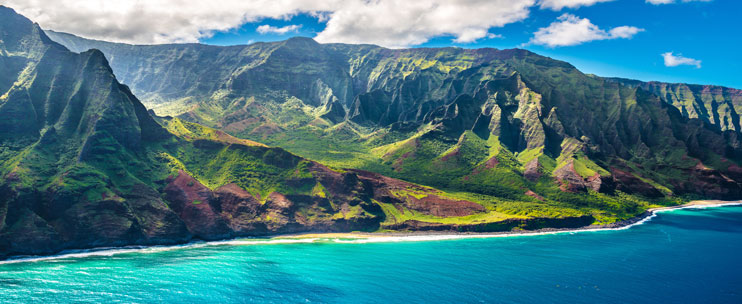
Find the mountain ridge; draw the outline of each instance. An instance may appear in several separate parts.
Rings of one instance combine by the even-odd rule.
[[[115,48],[109,46],[146,47],[177,48],[187,46],[187,47],[194,46],[216,50],[223,49],[240,49],[249,48],[256,44],[263,45],[278,45],[285,44],[290,40],[296,40],[311,41],[315,44],[320,45],[310,38],[306,37],[293,37],[287,40],[275,42],[261,42],[248,45],[218,46],[198,44],[176,44],[154,45],[133,45],[113,43],[97,40],[89,40],[75,36],[71,34],[51,31],[46,31],[56,38],[65,42],[69,45],[75,46],[75,51],[82,51],[91,46],[100,46],[112,53]],[[381,50],[384,52],[395,53],[412,52],[416,50],[422,52],[435,52],[447,50],[453,50],[466,53],[467,51],[474,52],[505,54],[526,54],[520,56],[540,56],[540,55],[521,49],[511,49],[501,50],[489,48],[470,49],[452,48],[426,48],[404,49],[388,49],[373,45],[354,45],[348,44],[331,43],[321,45],[328,49],[344,49],[353,48]],[[669,85],[666,83],[652,81],[648,82],[619,78],[599,78],[614,81],[630,86],[638,83],[649,84],[655,83]],[[691,87],[708,87],[715,88],[726,91],[739,92],[739,90],[720,86],[688,84],[682,84]],[[566,62],[554,60],[547,57],[542,57],[546,60],[563,65],[566,68],[574,69],[574,66]],[[720,124],[715,120],[705,119],[708,122],[715,125]],[[723,130],[729,129],[729,123],[719,127]],[[669,102],[682,110],[682,105],[676,105],[671,99]],[[344,110],[348,110],[349,104],[345,101]],[[501,55],[502,58],[514,55]],[[653,91],[645,85],[643,88]],[[737,109],[739,102],[735,101],[736,107]],[[146,95],[151,92],[140,92]],[[666,96],[659,96],[665,100]],[[118,57],[116,53],[113,57]],[[337,116],[333,118],[337,121]],[[739,111],[735,109],[735,113]],[[732,117],[736,116],[732,113]]]
[[[729,124],[719,125],[720,121],[682,112],[679,117],[657,100],[679,108],[678,103],[614,79],[581,74],[573,65],[519,49],[506,50],[445,48],[389,49],[367,45],[319,44],[307,38],[236,47],[259,52],[254,65],[233,65],[175,60],[163,65],[149,60],[156,52],[144,57],[135,54],[153,49],[135,51],[108,46],[112,57],[119,58],[119,70],[154,75],[169,75],[130,68],[147,64],[162,68],[193,63],[204,67],[229,71],[230,76],[219,81],[220,89],[178,99],[148,103],[155,109],[175,110],[182,118],[224,130],[236,136],[282,146],[301,155],[335,165],[369,170],[424,184],[456,190],[468,189],[465,185],[486,161],[494,163],[495,155],[475,155],[464,163],[445,164],[460,161],[461,146],[470,138],[493,151],[503,148],[517,158],[503,174],[522,181],[519,188],[535,189],[539,177],[552,176],[563,190],[579,192],[591,187],[611,194],[615,187],[631,193],[637,191],[655,197],[693,193],[712,194],[706,188],[735,174],[723,163],[739,156],[738,132],[729,133]],[[698,175],[693,166],[708,167],[721,172],[718,180],[693,186],[677,174]],[[495,193],[514,192],[485,180],[477,180]],[[733,187],[724,197],[734,197],[740,188],[734,182],[721,187]],[[188,46],[163,45],[159,47],[189,52]],[[434,176],[441,166],[449,168],[452,175]],[[208,46],[214,50],[231,50],[235,48]],[[644,167],[666,166],[659,172]],[[733,112],[722,116],[734,122]],[[316,144],[328,140],[327,146]],[[191,87],[187,81],[179,83]]]
[[[254,44],[267,44],[281,42],[292,39],[306,39],[314,41],[311,37],[298,36],[290,37],[285,40],[281,40],[272,42],[256,42],[248,44],[222,45],[217,45],[198,43],[151,44],[133,44],[113,42],[102,40],[81,37],[70,33],[51,30],[47,29],[45,32],[62,44],[70,48],[75,52],[82,52],[88,49],[90,45],[98,44],[105,45],[117,45],[135,47],[162,46],[197,46],[219,48],[240,48],[247,47]],[[738,91],[742,89],[719,85],[694,83],[672,82],[652,80],[640,80],[623,77],[605,76],[594,75],[594,76],[607,79],[611,79],[625,84],[638,83],[681,84],[697,87],[697,86],[706,87],[705,86]],[[468,49],[470,48],[450,47],[423,47],[396,49],[391,49],[372,44],[323,43],[323,45],[332,46],[352,46],[376,48],[391,50],[403,50],[418,49],[422,50],[455,49]],[[501,49],[489,47],[471,48],[477,50],[507,51],[523,51],[538,55],[538,54],[528,50],[520,48]],[[558,61],[568,64],[573,67],[569,62],[555,59],[553,60]],[[80,45],[79,41],[86,41]]]
[[[627,85],[641,88],[653,93],[658,96],[664,101],[678,108],[684,116],[694,118],[699,118],[710,124],[719,126],[722,131],[731,130],[738,132],[742,132],[740,125],[738,111],[742,110],[742,90],[722,86],[678,83],[670,83],[655,81],[646,82],[621,78],[608,78],[609,80],[618,82]]]

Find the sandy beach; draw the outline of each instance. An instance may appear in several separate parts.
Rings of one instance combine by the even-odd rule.
[[[306,239],[334,239],[363,240],[384,241],[384,239],[395,240],[402,238],[425,240],[464,238],[474,238],[533,235],[576,232],[583,231],[614,230],[626,229],[632,226],[640,224],[650,219],[660,212],[665,212],[680,209],[705,208],[738,205],[742,205],[742,201],[700,200],[685,203],[681,205],[655,208],[650,208],[645,212],[631,219],[607,225],[593,225],[577,228],[559,229],[549,228],[536,230],[514,231],[486,232],[464,232],[442,231],[420,231],[398,232],[354,232],[332,233],[307,233],[283,235],[271,237],[270,239],[280,240],[291,239],[297,240]]]
[[[623,230],[650,220],[658,213],[681,209],[703,208],[742,205],[742,201],[699,200],[690,202],[682,205],[650,209],[638,216],[628,220],[607,225],[594,225],[571,229],[556,229],[550,228],[537,230],[515,231],[485,232],[422,231],[400,232],[370,232],[320,233],[310,233],[279,235],[270,237],[248,238],[240,238],[218,241],[200,242],[193,242],[176,245],[148,246],[131,246],[108,248],[96,248],[64,251],[58,254],[46,256],[16,256],[0,261],[0,265],[23,262],[50,260],[65,258],[76,258],[90,256],[111,256],[124,253],[138,252],[143,253],[151,253],[196,247],[231,245],[237,246],[244,245],[261,245],[307,243],[322,242],[363,244],[365,243],[402,242],[429,241],[480,238],[488,238],[526,236],[613,230]]]
[[[699,207],[711,207],[731,205],[742,205],[742,201],[732,201],[710,200],[699,200],[697,201],[692,201],[688,203],[682,205],[656,208],[649,209],[648,211],[655,211],[668,210],[688,208]]]

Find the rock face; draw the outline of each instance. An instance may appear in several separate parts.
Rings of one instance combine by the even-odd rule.
[[[406,231],[445,231],[468,232],[508,231],[515,230],[534,230],[548,228],[559,229],[584,227],[593,223],[595,219],[590,216],[584,216],[580,217],[571,217],[558,219],[550,218],[540,218],[524,220],[512,219],[494,223],[470,224],[445,224],[424,222],[412,220],[406,221],[402,223],[389,226],[390,229]]]
[[[653,93],[667,103],[679,109],[684,117],[701,120],[723,131],[730,131],[742,132],[740,125],[740,113],[742,113],[742,90],[718,86],[708,85],[696,85],[679,83],[647,82],[618,78],[609,79],[633,87],[638,87]]]
[[[0,155],[0,220],[0,255],[11,253],[48,253],[67,247],[130,244],[132,239],[140,243],[169,243],[187,240],[187,231],[155,191],[139,182],[127,184],[128,191],[112,191],[114,185],[128,176],[124,167],[130,163],[135,167],[135,153],[154,141],[168,140],[170,134],[158,124],[127,88],[117,82],[103,54],[96,50],[75,54],[48,39],[38,26],[7,8],[0,6],[0,48],[4,62],[12,62],[13,68],[0,71],[5,79],[14,79],[0,97],[0,141],[2,148]],[[99,160],[111,154],[106,166],[100,166]]]

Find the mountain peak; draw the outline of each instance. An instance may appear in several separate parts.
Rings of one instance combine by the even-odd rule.
[[[298,36],[294,36],[294,37],[289,38],[283,42],[284,45],[292,47],[307,47],[312,46],[310,47],[318,46],[321,44],[309,37]]]
[[[6,28],[11,26],[24,25],[30,25],[34,23],[25,17],[17,13],[16,11],[9,7],[0,5],[0,21],[1,19],[0,26]]]
[[[87,59],[90,62],[94,62],[102,67],[108,69],[113,76],[113,70],[112,70],[106,57],[100,49],[92,48],[80,53],[80,55]]]
[[[317,43],[316,42],[313,38],[309,37],[301,36],[294,36],[287,39],[285,40],[288,41],[298,41],[313,42]]]
[[[4,77],[0,78],[0,95],[6,95],[5,102],[0,107],[0,115],[7,118],[0,127],[12,129],[13,124],[25,127],[27,138],[37,138],[45,128],[54,128],[60,136],[82,141],[97,133],[104,132],[125,147],[137,147],[146,136],[141,133],[144,128],[150,131],[149,135],[158,134],[157,125],[144,107],[129,90],[118,82],[103,52],[97,49],[93,49],[77,54],[48,38],[38,25],[8,8],[3,7],[0,11],[7,18],[0,18],[0,29],[8,29],[2,31],[0,46],[13,55],[2,71]]]

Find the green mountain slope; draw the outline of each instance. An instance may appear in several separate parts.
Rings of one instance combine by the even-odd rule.
[[[625,207],[616,199],[627,193],[653,199],[702,198],[738,199],[742,194],[737,110],[738,91],[724,88],[705,89],[686,85],[692,93],[676,93],[681,89],[602,78],[581,73],[571,65],[523,50],[467,49],[449,48],[392,50],[370,45],[319,44],[308,38],[294,38],[279,42],[227,47],[196,45],[134,46],[87,40],[67,34],[53,33],[51,37],[81,50],[91,46],[99,47],[111,58],[113,69],[142,96],[155,111],[215,127],[242,138],[262,141],[327,164],[368,170],[452,191],[470,192],[521,201],[557,202],[600,209],[613,208],[605,201],[616,201],[613,213]],[[183,75],[199,75],[200,70],[210,75],[207,88],[198,81],[183,81]],[[168,98],[166,90],[177,84],[184,89]],[[142,79],[157,79],[151,90]],[[234,54],[228,59],[213,54]]]
[[[614,210],[552,201],[544,202],[529,196],[522,201],[483,194],[439,190],[387,177],[366,171],[333,169],[290,153],[283,149],[267,146],[178,118],[152,116],[127,87],[118,81],[102,52],[97,50],[74,53],[49,39],[38,26],[10,9],[0,6],[0,170],[0,257],[19,254],[46,254],[69,248],[142,244],[172,244],[197,239],[208,239],[313,231],[444,230],[473,231],[493,231],[550,227],[579,227],[598,222],[608,222],[636,215],[650,206],[648,202],[631,198],[609,198],[623,207]],[[332,78],[331,68],[307,66],[303,74]],[[236,87],[255,88],[249,81],[254,75],[245,79],[235,78]],[[297,80],[296,93],[314,94]],[[268,97],[274,88],[264,89]]]
[[[707,123],[717,127],[724,131],[730,130],[741,132],[740,123],[740,114],[742,110],[742,91],[737,89],[723,87],[710,85],[698,85],[678,83],[644,82],[633,80],[617,78],[609,79],[632,87],[639,87],[653,93],[659,97],[664,101],[671,104],[680,110],[684,117],[695,118],[702,120]]]

